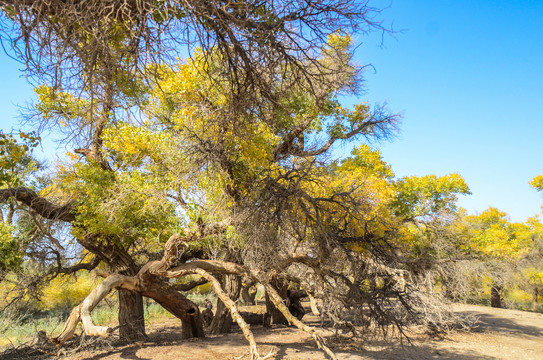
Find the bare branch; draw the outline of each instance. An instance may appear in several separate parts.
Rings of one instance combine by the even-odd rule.
[[[263,360],[269,358],[271,355],[271,353],[263,357],[259,355],[254,337],[249,325],[245,321],[240,314],[234,301],[228,297],[224,291],[223,291],[219,281],[209,273],[202,269],[196,268],[194,271],[210,282],[213,286],[215,292],[220,299],[226,306],[229,309],[233,319],[237,322],[241,329],[246,339],[249,341],[250,345],[251,359],[258,360]]]

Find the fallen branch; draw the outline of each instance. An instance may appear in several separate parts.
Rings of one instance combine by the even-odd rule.
[[[332,360],[337,360],[337,358],[333,352],[326,346],[325,341],[323,337],[317,333],[315,329],[303,323],[290,313],[279,294],[270,285],[266,284],[265,286],[267,294],[276,307],[277,307],[289,322],[294,325],[301,330],[308,333],[312,336],[316,343],[318,347],[324,351]]]
[[[237,323],[240,327],[245,337],[250,343],[250,347],[251,359],[256,360],[262,360],[267,359],[272,356],[272,352],[262,358],[258,353],[255,338],[249,326],[245,321],[240,314],[234,301],[228,297],[222,288],[219,281],[209,273],[202,269],[194,269],[194,271],[210,282],[211,282],[217,295],[223,303],[227,306],[231,313],[232,317]]]

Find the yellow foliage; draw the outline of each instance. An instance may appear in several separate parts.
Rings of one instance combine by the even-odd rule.
[[[84,299],[97,284],[97,281],[91,277],[89,273],[85,272],[86,273],[80,273],[76,276],[68,276],[60,275],[51,281],[45,289],[44,289],[39,306],[41,310],[64,309],[69,309],[81,303]]]
[[[543,191],[543,175],[539,175],[535,177],[529,182],[530,185],[539,191]]]
[[[510,259],[518,259],[529,251],[529,244],[531,241],[531,232],[529,226],[525,224],[515,223],[510,223],[505,213],[491,207],[478,215],[468,216],[465,218],[468,224],[467,234],[467,249],[477,252],[483,255],[495,258]]]

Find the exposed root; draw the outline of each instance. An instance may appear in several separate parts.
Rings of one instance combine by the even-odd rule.
[[[325,341],[323,337],[317,333],[315,329],[305,324],[299,320],[291,314],[286,306],[283,302],[279,294],[269,285],[265,285],[266,291],[268,293],[269,297],[276,307],[277,307],[290,323],[294,325],[301,330],[308,333],[312,336],[316,343],[318,347],[322,350],[333,360],[337,360],[337,358],[333,352],[326,346]]]

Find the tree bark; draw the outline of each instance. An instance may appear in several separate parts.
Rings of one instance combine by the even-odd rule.
[[[219,297],[217,304],[217,308],[211,324],[210,333],[215,335],[218,334],[231,332],[230,331],[233,321],[230,310]],[[222,275],[221,286],[223,290],[230,299],[238,299],[240,295],[241,285],[241,277],[234,275]]]
[[[91,313],[101,300],[105,298],[113,289],[121,287],[128,289],[138,290],[138,282],[136,278],[117,274],[109,276],[99,285],[84,299],[82,303],[74,308],[66,322],[64,328],[60,334],[52,339],[56,343],[61,344],[70,339],[73,335],[79,322],[81,321],[83,329],[86,335],[93,336],[109,336],[112,332],[111,328],[104,326],[95,326],[92,320]]]
[[[503,290],[502,286],[494,284],[493,284],[491,288],[491,306],[497,308],[503,308],[505,307],[503,297]]]
[[[205,337],[201,314],[197,305],[188,299],[165,280],[148,273],[139,274],[142,291],[142,295],[153,299],[168,311],[181,320],[182,326],[181,338]]]
[[[274,302],[269,297],[268,291],[266,291],[266,319],[265,317],[266,322],[265,325],[268,326],[274,324],[288,324],[288,321],[281,311],[276,307]],[[283,279],[276,278],[271,281],[269,286],[273,288],[282,299],[283,301],[287,299],[288,286],[288,282]]]
[[[119,274],[112,274],[99,270],[98,274],[107,278],[89,294],[81,304],[74,308],[61,333],[56,337],[52,339],[55,343],[61,344],[70,339],[76,330],[77,325],[81,320],[85,334],[92,336],[111,336],[112,329],[106,326],[97,326],[92,323],[91,313],[98,303],[114,289],[125,292],[129,296],[121,295],[123,300],[121,308],[125,310],[138,309],[142,304],[140,300],[142,295],[153,299],[182,321],[182,338],[199,337],[205,337],[199,310],[197,306],[185,297],[166,281],[147,273],[136,276],[127,276]],[[143,320],[143,316],[134,324],[130,323],[136,315],[126,313],[119,317],[121,325],[123,320],[125,330],[123,339],[132,341],[134,337],[141,339],[145,336],[141,329],[139,320]]]
[[[143,298],[141,294],[139,293],[124,289],[118,289],[119,307],[118,317],[119,325],[119,336],[121,340],[132,341],[140,341],[146,338],[145,329]]]
[[[255,305],[255,298],[257,291],[250,292],[250,289],[256,284],[254,281],[250,281],[242,287],[241,292],[241,296],[245,305]]]
[[[309,294],[310,305],[313,315],[318,316],[322,315],[321,314],[317,304],[317,299],[313,297],[313,296]]]

